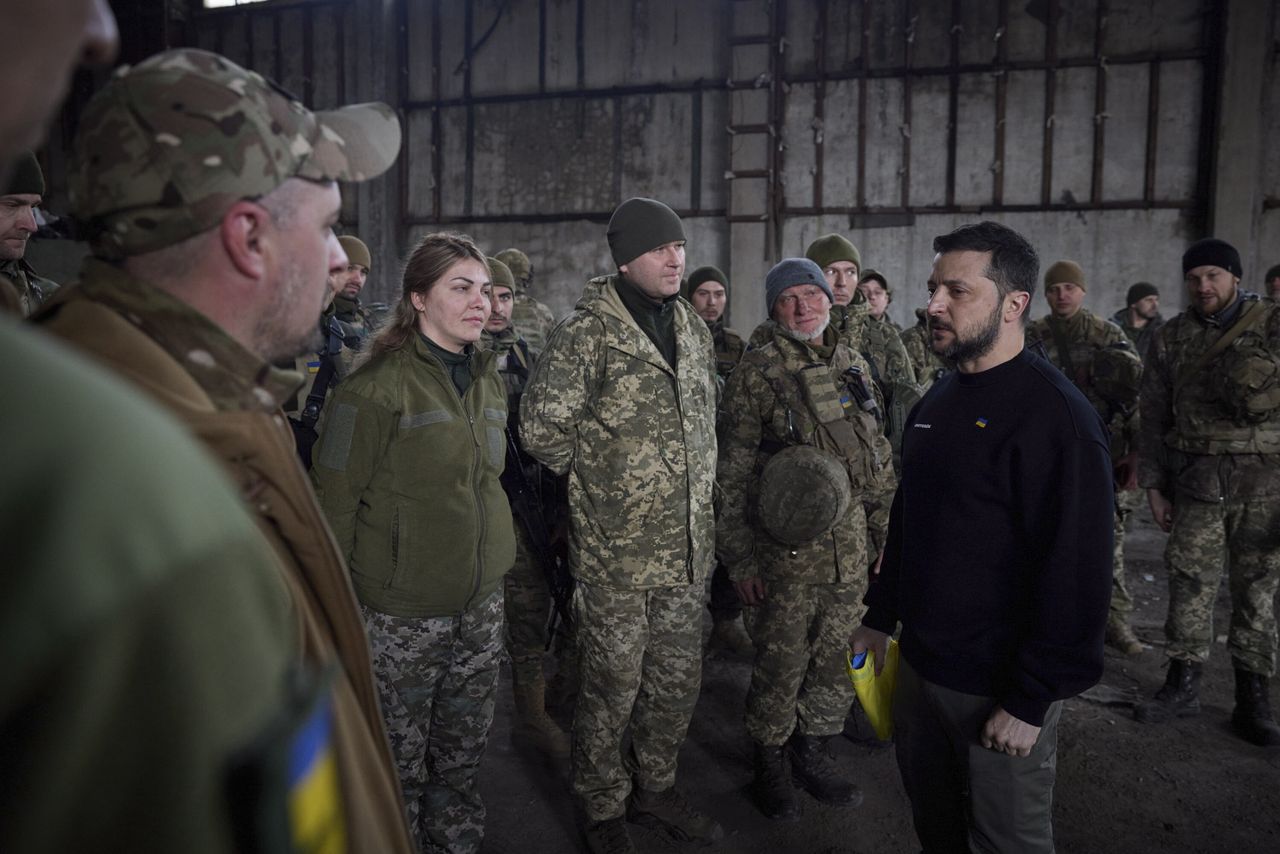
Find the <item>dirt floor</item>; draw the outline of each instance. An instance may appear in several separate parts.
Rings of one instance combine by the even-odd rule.
[[[1225,645],[1228,608],[1225,587],[1220,594],[1215,622],[1218,637],[1202,681],[1202,715],[1158,728],[1132,720],[1133,701],[1154,692],[1164,680],[1163,629],[1168,591],[1161,559],[1165,537],[1150,523],[1144,507],[1131,521],[1127,558],[1130,585],[1137,601],[1134,625],[1148,649],[1130,660],[1108,650],[1104,679],[1093,691],[1068,702],[1060,725],[1055,810],[1056,843],[1060,852],[1232,852],[1280,852],[1280,750],[1257,748],[1233,736],[1228,725],[1233,701],[1233,676]],[[805,815],[796,823],[768,821],[755,809],[744,790],[751,778],[751,749],[741,721],[750,672],[750,662],[716,653],[705,659],[702,693],[680,760],[679,787],[699,806],[725,825],[726,838],[715,847],[702,849],[631,824],[631,836],[642,854],[685,851],[885,854],[919,851],[891,748],[835,739],[839,761],[864,790],[865,802],[857,809],[826,807],[802,794]],[[512,707],[509,675],[504,669],[497,716],[482,771],[482,791],[488,810],[486,854],[546,854],[582,850],[567,784],[567,768],[549,764],[511,739]],[[1279,691],[1272,685],[1272,703],[1278,707]]]

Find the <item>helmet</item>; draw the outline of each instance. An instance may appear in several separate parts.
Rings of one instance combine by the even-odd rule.
[[[797,445],[786,447],[768,460],[760,476],[757,511],[759,521],[770,536],[787,545],[798,546],[808,544],[831,529],[848,511],[851,501],[849,477],[845,467],[834,455],[812,446]]]

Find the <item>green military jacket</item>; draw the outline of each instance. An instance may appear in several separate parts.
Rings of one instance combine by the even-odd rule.
[[[1280,495],[1280,407],[1259,418],[1240,418],[1239,409],[1247,392],[1228,378],[1243,357],[1259,361],[1272,379],[1253,390],[1256,395],[1277,395],[1275,374],[1280,371],[1280,305],[1244,296],[1239,312],[1226,324],[1205,318],[1191,308],[1174,317],[1157,332],[1148,355],[1140,402],[1142,421],[1138,444],[1140,486],[1162,490],[1170,498],[1175,492],[1211,502],[1229,498],[1258,498]],[[1205,361],[1204,357],[1220,339],[1247,321],[1249,325],[1225,349]]]
[[[714,535],[712,500],[716,462],[715,416],[716,388],[710,331],[685,300],[676,300],[674,324],[677,358],[673,369],[633,319],[616,292],[616,274],[589,280],[572,314],[558,325],[537,363],[521,405],[520,429],[525,449],[558,475],[567,473],[571,522],[570,565],[576,578],[605,587],[635,590],[702,582],[713,565]]]
[[[461,397],[444,366],[416,332],[401,348],[374,357],[344,379],[326,409],[313,459],[312,478],[319,499],[348,563],[357,595],[367,607],[397,617],[457,616],[496,590],[516,556],[510,507],[499,480],[505,464],[507,408],[506,392],[490,352],[476,352],[472,361],[473,383]]]
[[[21,316],[27,317],[32,314],[57,291],[59,285],[52,281],[38,276],[27,262],[21,259],[0,260],[0,281],[12,288],[10,299],[16,296],[17,304],[16,309]]]
[[[1141,362],[1132,344],[1117,325],[1082,308],[1068,320],[1060,320],[1050,315],[1032,323],[1025,338],[1028,347],[1041,343],[1050,361],[1061,370],[1086,397],[1108,426],[1111,438],[1113,461],[1133,452],[1138,427],[1137,402],[1140,388]],[[1122,360],[1133,381],[1124,383],[1122,389],[1105,383],[1102,359]]]
[[[411,846],[396,775],[385,732],[364,628],[345,565],[297,458],[294,437],[280,411],[280,402],[300,385],[298,375],[270,367],[196,309],[110,263],[92,257],[86,260],[78,283],[61,289],[31,320],[71,342],[137,385],[175,414],[224,466],[275,552],[281,584],[287,590],[299,630],[294,642],[297,659],[331,674],[332,724],[337,773],[345,795],[347,835],[353,850],[409,852]]]
[[[42,335],[0,318],[0,396],[15,416],[0,420],[0,517],[5,520],[6,594],[0,601],[0,653],[6,665],[0,683],[0,735],[5,767],[0,773],[0,851],[181,851],[196,854],[229,854],[264,841],[239,838],[234,802],[285,817],[284,786],[278,800],[233,790],[227,774],[238,760],[266,759],[283,738],[268,739],[274,724],[285,720],[291,666],[297,659],[299,627],[271,549],[226,476],[183,430],[140,393]],[[66,820],[68,804],[75,804],[76,820]]]
[[[722,404],[718,478],[722,494],[721,513],[717,526],[717,551],[734,581],[759,576],[766,580],[809,583],[852,583],[865,586],[868,561],[883,545],[889,507],[895,483],[891,462],[891,450],[873,417],[861,411],[846,395],[838,378],[853,365],[867,371],[866,362],[829,327],[824,340],[835,349],[825,361],[811,347],[786,335],[775,326],[772,341],[748,351],[728,382]],[[837,400],[844,396],[844,418],[857,425],[859,434],[869,437],[864,459],[843,461],[868,473],[867,483],[854,491],[848,512],[830,531],[804,547],[789,546],[771,538],[755,518],[758,478],[769,458],[799,435],[806,444],[819,444],[817,436],[820,419],[807,402],[798,378],[800,370],[824,364]]]
[[[554,315],[549,307],[535,299],[523,289],[517,289],[512,306],[512,325],[517,332],[527,343],[535,355],[539,353],[546,347],[549,336],[556,323]]]
[[[939,378],[951,370],[951,366],[933,351],[927,325],[927,316],[924,309],[916,309],[917,323],[901,332],[900,339],[911,363],[917,380],[922,390],[926,390]]]

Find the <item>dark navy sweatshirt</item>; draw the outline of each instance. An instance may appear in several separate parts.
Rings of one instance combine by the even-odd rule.
[[[1051,702],[1076,695],[1099,681],[1103,667],[1103,640],[1111,587],[1114,496],[1107,429],[1085,397],[1048,361],[1025,350],[1014,359],[977,374],[952,373],[938,380],[909,416],[903,442],[903,476],[891,510],[889,534],[881,573],[866,595],[864,625],[888,633],[902,623],[901,653],[923,679],[963,693],[994,697],[1011,715],[1039,727]]]

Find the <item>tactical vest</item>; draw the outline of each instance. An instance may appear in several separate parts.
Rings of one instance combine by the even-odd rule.
[[[1198,454],[1280,454],[1280,368],[1274,351],[1279,342],[1266,340],[1269,327],[1275,326],[1279,305],[1250,301],[1230,329],[1221,329],[1204,324],[1184,313],[1161,329],[1172,385],[1173,426],[1164,442],[1175,450]],[[1241,323],[1249,323],[1248,330],[1237,335],[1229,345],[1205,363],[1203,357],[1221,336],[1229,334]]]
[[[761,447],[767,453],[788,445],[810,445],[830,453],[840,460],[847,472],[853,496],[860,497],[869,490],[883,464],[875,439],[880,430],[876,420],[862,405],[867,398],[874,400],[866,381],[838,348],[830,366],[818,361],[808,363],[798,370],[790,372],[783,360],[771,361],[762,372],[777,396],[777,405],[784,409],[784,434],[774,447]]]

